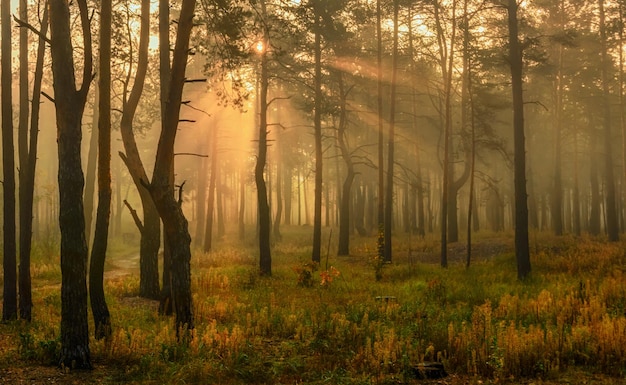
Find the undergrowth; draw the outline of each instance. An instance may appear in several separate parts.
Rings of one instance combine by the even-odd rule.
[[[626,263],[623,244],[608,244],[598,240],[565,238],[554,242],[544,235],[534,246],[532,277],[523,283],[516,279],[514,255],[510,252],[477,256],[469,270],[460,261],[443,270],[433,263],[407,259],[407,250],[397,249],[394,264],[374,268],[371,262],[376,253],[376,239],[356,240],[355,254],[348,257],[331,256],[320,266],[309,263],[309,249],[303,243],[277,243],[273,250],[273,277],[259,277],[254,249],[223,245],[211,254],[194,254],[192,284],[196,328],[189,344],[177,344],[172,319],[158,315],[155,302],[137,299],[138,281],[136,274],[108,280],[106,290],[114,327],[113,337],[106,341],[91,341],[92,356],[98,362],[120,368],[106,379],[112,383],[123,381],[170,383],[407,383],[416,364],[426,361],[441,361],[449,373],[490,379],[553,378],[574,367],[623,379],[626,375]],[[35,314],[32,325],[17,322],[0,325],[0,354],[2,363],[53,364],[59,350],[60,298],[59,291],[60,273],[57,256],[35,258],[33,269]],[[434,252],[432,239],[418,242],[415,251]],[[559,247],[540,247],[542,241]],[[487,237],[477,242],[492,242]]]

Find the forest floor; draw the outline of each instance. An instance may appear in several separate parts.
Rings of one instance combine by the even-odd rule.
[[[118,318],[119,335],[107,343],[95,342],[92,351],[93,371],[67,371],[50,364],[46,351],[58,332],[58,315],[60,276],[55,257],[34,262],[35,313],[33,325],[28,325],[20,322],[0,325],[0,384],[104,384],[133,383],[158,384],[167,383],[238,384],[256,383],[329,384],[414,384],[468,385],[489,384],[560,385],[571,384],[606,385],[626,384],[625,375],[607,375],[597,368],[584,366],[572,366],[537,376],[523,377],[452,373],[443,379],[431,380],[408,379],[397,375],[369,376],[362,372],[350,380],[349,371],[336,379],[329,373],[327,377],[297,372],[305,370],[310,359],[300,357],[302,351],[294,349],[295,372],[285,371],[288,375],[269,377],[249,378],[258,372],[246,367],[252,363],[233,361],[234,370],[219,367],[220,375],[184,375],[185,370],[200,370],[193,367],[208,359],[184,353],[181,358],[164,357],[168,342],[152,342],[145,345],[156,346],[161,352],[151,353],[143,344],[143,339],[136,343],[132,341],[134,334],[149,333],[140,329],[145,327],[157,330],[169,322],[157,317],[158,302],[136,297],[139,267],[138,248],[123,245],[114,247],[107,262],[105,275],[113,318]],[[285,292],[277,292],[277,281],[293,280],[293,262],[289,262],[283,270],[278,270],[271,282],[259,281],[253,275],[254,258],[248,255],[248,251],[239,254],[229,250],[227,263],[219,260],[224,255],[217,255],[212,258],[200,254],[193,274],[202,275],[194,282],[200,291],[207,290],[226,297],[226,301],[240,302],[244,298],[262,298],[265,290],[276,291],[280,301]],[[434,275],[424,284],[430,288],[431,282],[445,279],[434,270],[440,262],[437,241],[427,238],[406,243],[404,239],[397,242],[399,249],[394,264],[401,266],[417,266],[417,275]],[[328,294],[329,290],[346,291],[353,290],[351,280],[357,278],[362,281],[372,270],[364,256],[371,254],[371,239],[364,242],[357,239],[354,243],[355,255],[341,260],[332,258],[343,274],[335,286],[323,291],[316,291],[313,297],[325,301],[336,300]],[[512,239],[510,235],[487,236],[475,242],[472,248],[472,263],[490,271],[501,269],[502,256],[512,254]],[[573,239],[567,237],[559,239],[540,236],[533,238],[531,247],[536,255],[545,254],[556,255],[571,252]],[[394,293],[394,285],[407,285],[411,278],[405,276],[416,271],[411,267],[408,273],[400,267],[391,267],[385,273],[386,285],[370,293]],[[218,301],[210,311],[211,317],[206,316],[201,308],[198,312],[199,324],[209,322],[208,318],[228,326],[235,323],[234,316],[228,314],[230,307]],[[451,265],[465,265],[466,247],[464,243],[454,243],[449,246],[448,259]],[[279,267],[286,255],[302,254],[298,245],[289,245],[276,252]],[[172,362],[164,368],[154,371],[146,365],[157,362],[152,360]],[[223,351],[212,358],[230,360],[229,353]],[[234,334],[222,344],[233,343],[236,327],[227,327]],[[116,346],[120,339],[128,341],[129,348]],[[237,359],[253,360],[254,355],[249,352]],[[280,361],[289,360],[289,352],[285,352]],[[450,285],[445,295],[450,297],[453,289]],[[404,301],[404,295],[401,291],[397,300]],[[196,297],[199,306],[208,306]],[[345,302],[344,297],[336,297],[337,302]],[[248,342],[250,348],[255,348],[255,343]],[[122,323],[137,323],[126,327]],[[294,290],[290,283],[286,290]],[[268,295],[275,302],[273,293]],[[453,275],[459,274],[453,267]],[[149,356],[146,364],[142,361]],[[243,294],[233,292],[243,290]]]

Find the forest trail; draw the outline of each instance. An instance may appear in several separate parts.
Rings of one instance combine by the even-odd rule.
[[[119,255],[109,255],[107,259],[104,274],[105,281],[130,275],[139,275],[139,263],[140,259],[139,250],[132,250]]]

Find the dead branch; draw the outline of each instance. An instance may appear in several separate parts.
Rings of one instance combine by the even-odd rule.
[[[144,227],[138,215],[136,210],[132,207],[126,199],[125,198],[123,202],[129,210],[132,217],[135,223],[141,234],[143,234]]]

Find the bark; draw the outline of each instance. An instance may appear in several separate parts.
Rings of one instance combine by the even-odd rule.
[[[522,71],[523,72],[522,50],[518,35],[518,19],[517,14],[518,6],[516,0],[510,0],[508,4],[509,54],[512,85],[513,107],[514,153],[515,221],[515,252],[517,264],[518,279],[523,280],[530,274],[531,268],[528,235],[528,213],[525,169],[526,171],[524,121],[524,112]]]
[[[211,146],[211,158],[210,173],[209,188],[207,204],[207,209],[204,242],[204,252],[209,253],[212,249],[213,220],[214,216],[216,183],[217,169],[217,135],[218,127],[214,126],[212,129]]]
[[[216,197],[217,219],[217,238],[222,239],[225,233],[224,214],[224,201],[222,192],[224,183],[221,170],[218,166],[217,172]]]
[[[366,186],[357,186],[355,193],[354,223],[355,228],[360,236],[367,236],[367,231],[365,225],[365,192]]]
[[[378,124],[378,190],[377,213],[377,231],[378,237],[377,242],[378,258],[381,259],[385,258],[384,253],[384,244],[385,240],[384,229],[385,216],[384,195],[385,191],[384,186],[384,150],[383,105],[383,77],[382,58],[383,54],[382,37],[382,7],[381,0],[377,0],[376,3],[377,59],[377,102]]]
[[[176,329],[178,338],[187,341],[189,337],[188,331],[194,328],[192,305],[190,260],[191,258],[190,237],[187,220],[184,216],[180,202],[174,197],[172,176],[174,161],[174,147],[178,126],[187,61],[188,57],[190,36],[193,24],[195,0],[183,0],[177,27],[176,41],[174,47],[173,60],[168,83],[167,93],[161,95],[163,108],[162,114],[162,127],[155,160],[153,176],[149,189],[162,220],[170,254],[171,280],[171,301],[176,317]],[[162,66],[169,66],[169,58],[162,61]],[[165,31],[167,25],[160,24],[160,31]],[[161,12],[166,5],[163,0],[160,7]],[[165,51],[161,53],[165,59]],[[182,197],[182,191],[178,194]]]
[[[270,276],[272,272],[272,264],[270,242],[271,215],[268,201],[268,197],[266,183],[264,177],[267,159],[267,120],[268,102],[267,100],[269,83],[268,76],[268,57],[267,44],[269,44],[269,31],[266,24],[263,30],[263,43],[264,49],[261,53],[260,74],[259,84],[261,88],[259,94],[260,99],[259,104],[259,131],[258,152],[257,161],[255,167],[255,180],[257,188],[258,219],[259,231],[259,260],[260,274]],[[261,15],[266,18],[265,0],[260,1],[261,9]]]
[[[288,226],[291,225],[292,218],[292,190],[293,186],[292,175],[292,167],[288,164],[283,164],[283,183],[284,205],[284,224]]]
[[[98,152],[98,202],[95,229],[89,271],[89,294],[94,322],[96,340],[111,336],[111,327],[110,314],[106,303],[103,284],[105,259],[107,250],[111,200],[112,193],[111,184],[111,72],[110,64],[111,56],[111,31],[112,5],[111,0],[102,0],[100,16],[100,42],[99,85]]]
[[[573,203],[572,201],[573,209],[573,231],[576,236],[581,236],[581,218],[579,182],[579,175],[578,152],[578,136],[577,132],[574,132],[574,170],[573,181],[574,185],[573,190]]]
[[[166,0],[159,0],[159,67],[161,110],[161,119],[162,129],[168,125],[166,111],[168,107],[171,71],[170,64],[170,25],[169,2]],[[173,304],[171,278],[171,252],[169,240],[164,229],[163,240],[164,247],[163,256],[163,262],[162,285],[160,298],[159,313],[170,315],[173,311]],[[172,172],[173,162],[173,158],[169,166],[168,176]],[[173,186],[170,186],[170,195],[173,195]]]
[[[556,49],[557,63],[557,71],[554,83],[553,93],[554,105],[553,119],[554,135],[554,160],[554,180],[552,202],[552,225],[555,235],[559,236],[563,234],[563,191],[561,166],[562,148],[561,144],[562,130],[563,88],[563,48],[560,44]],[[564,28],[563,23],[563,2],[559,0],[558,5],[559,18],[558,22],[560,28]]]
[[[607,35],[605,23],[604,0],[598,0],[600,21],[599,26],[600,32],[601,54],[601,71],[603,95],[603,107],[604,161],[606,199],[605,203],[606,227],[609,241],[614,242],[619,241],[619,226],[617,217],[616,202],[616,196],[612,154],[611,117],[610,85],[609,64],[607,42]]]
[[[81,121],[92,76],[92,55],[88,8],[85,0],[77,0],[79,8],[84,43],[81,87],[76,90],[71,36],[69,3],[63,0],[50,0],[50,19],[52,67],[54,82],[58,152],[58,178],[60,199],[59,214],[59,222],[61,233],[61,271],[62,275],[61,292],[61,346],[60,365],[71,368],[91,368],[87,315],[87,286],[86,282],[87,246],[85,238],[85,229],[83,199],[84,178],[81,161]]]
[[[98,133],[99,95],[99,86],[96,82],[94,86],[95,91],[94,104],[92,110],[92,115],[91,132],[87,157],[87,162],[85,180],[84,204],[85,206],[85,223],[86,239],[88,244],[90,243],[95,201],[96,171],[97,167],[98,143]]]
[[[344,89],[343,74],[339,71],[338,77],[340,100],[340,111],[337,138],[342,160],[344,161],[346,168],[346,174],[341,191],[341,197],[339,221],[338,250],[338,255],[349,255],[350,227],[350,209],[352,198],[351,190],[355,176],[354,165],[348,147],[347,139],[346,135],[347,121],[346,117],[347,113],[346,102],[347,95]],[[362,214],[360,225],[362,229]],[[361,205],[361,214],[364,205]]]
[[[150,29],[150,0],[142,0],[141,7],[141,14],[140,35],[137,64],[134,82],[128,97],[123,106],[122,117],[120,123],[120,130],[125,153],[120,155],[124,161],[138,191],[142,203],[143,219],[143,228],[140,232],[140,296],[145,298],[156,299],[160,297],[159,286],[158,255],[160,244],[160,220],[157,209],[150,193],[142,182],[149,180],[139,153],[133,130],[133,122],[140,99],[142,94],[146,76],[148,63],[148,48]]]
[[[3,266],[4,277],[3,298],[3,321],[17,319],[17,301],[16,222],[15,164],[14,153],[12,93],[12,73],[11,12],[9,0],[2,0],[0,13],[1,25],[1,79],[2,141],[3,165]]]
[[[276,140],[276,185],[276,212],[273,227],[273,236],[276,241],[280,241],[282,238],[280,231],[280,225],[282,217],[283,209],[283,200],[282,193],[283,189],[282,176],[283,168],[282,163],[282,155],[281,157],[282,150],[280,137],[279,133]]]
[[[321,17],[318,9],[319,5],[316,5],[314,10],[315,14],[314,49],[314,88],[315,92],[314,101],[314,126],[315,160],[314,213],[312,257],[312,261],[319,263],[321,259],[321,220],[323,177],[323,160],[321,115],[322,101],[322,73],[321,69],[322,65],[321,60],[322,51],[321,40]]]
[[[596,146],[596,139],[597,135],[592,134],[590,140],[589,147],[590,145],[590,169],[589,167],[590,175],[590,187],[591,191],[589,217],[589,223],[588,230],[591,235],[599,235],[601,231],[601,201],[599,184],[597,155]]]
[[[207,160],[202,157],[197,179],[198,181],[196,200],[196,224],[195,235],[193,241],[196,249],[199,249],[203,243],[204,228],[206,219],[206,191],[207,185],[206,181],[207,171]]]
[[[398,37],[399,22],[398,18],[399,8],[398,0],[393,0],[393,20],[394,24],[393,35],[392,62],[392,71],[390,97],[390,115],[388,135],[388,141],[387,174],[385,198],[384,229],[384,262],[392,262],[392,237],[393,215],[394,168],[395,156],[395,125],[397,78],[398,56]]]
[[[238,219],[238,228],[239,238],[241,241],[245,240],[245,218],[246,196],[246,180],[244,171],[240,168],[239,175],[239,196]]]
[[[463,21],[464,28],[463,41],[463,69],[462,114],[463,127],[465,127],[469,119],[470,135],[470,168],[469,177],[470,181],[469,192],[467,222],[467,244],[466,267],[469,267],[471,262],[472,232],[472,221],[475,209],[475,165],[476,151],[475,130],[474,111],[472,81],[472,65],[470,57],[470,40],[468,10],[468,0],[464,0]]]
[[[456,220],[456,207],[449,208],[451,201],[450,197],[452,192],[450,181],[451,181],[452,167],[450,163],[450,155],[452,123],[452,111],[451,107],[452,89],[452,76],[454,53],[454,47],[456,35],[456,25],[454,13],[456,9],[456,0],[452,4],[453,10],[453,17],[451,37],[448,48],[446,44],[440,17],[439,2],[434,5],[439,46],[440,64],[444,86],[443,95],[444,99],[443,103],[444,145],[443,174],[441,209],[441,266],[445,268],[448,264],[447,257],[448,229],[448,223],[450,215],[454,215],[454,220]],[[456,199],[452,202],[456,204]]]
[[[19,294],[19,302],[20,318],[30,321],[32,317],[32,290],[30,268],[30,263],[33,229],[33,212],[35,172],[36,168],[40,109],[41,89],[46,42],[40,36],[38,43],[33,84],[33,91],[30,127],[28,127],[28,107],[21,103],[28,103],[28,63],[27,59],[28,51],[26,29],[22,28],[20,32],[20,91],[21,95],[20,106],[20,128],[19,132],[20,170],[19,179],[20,187],[19,193],[20,211],[19,229],[20,237]],[[45,7],[40,29],[43,36],[47,35],[48,25],[48,11]],[[25,20],[27,16],[27,6],[23,0],[20,3],[20,19]],[[26,74],[21,73],[23,68]],[[25,113],[25,118],[21,115]]]

